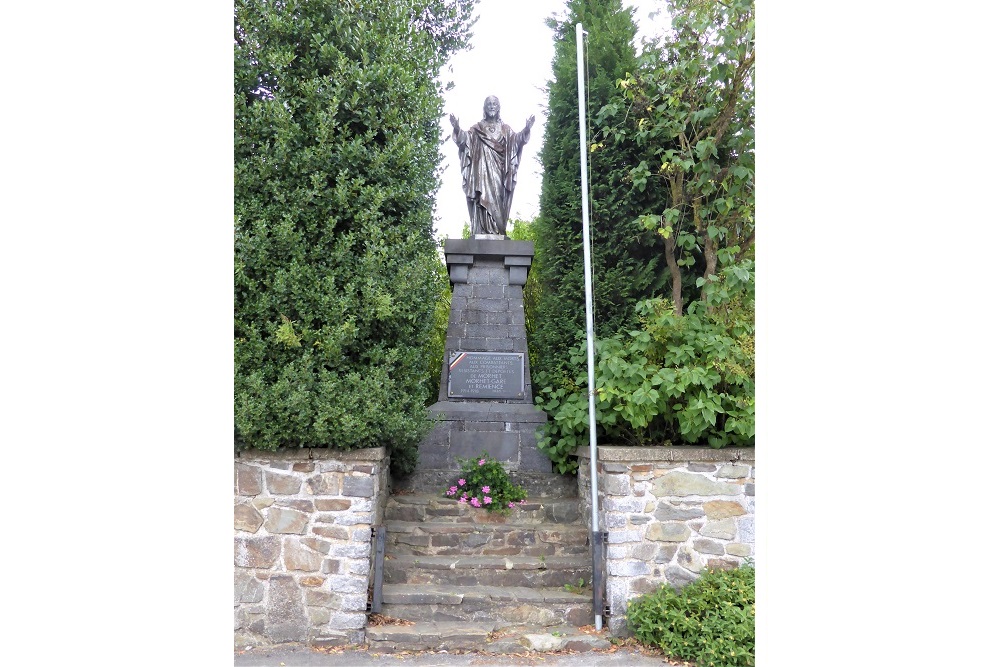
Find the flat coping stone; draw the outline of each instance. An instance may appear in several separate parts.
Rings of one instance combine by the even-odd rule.
[[[331,448],[281,448],[275,451],[255,449],[236,450],[235,455],[236,459],[265,460],[336,460],[348,462],[371,461],[382,461],[387,455],[385,446],[345,451]]]
[[[719,462],[727,463],[737,461],[753,462],[755,458],[755,447],[739,447],[716,449],[708,447],[670,446],[647,447],[605,446],[597,446],[598,460],[604,462],[631,462],[635,463],[656,462],[686,462],[690,461]],[[584,446],[577,449],[575,455],[581,459],[590,460],[590,448]]]
[[[446,239],[444,249],[445,255],[472,255],[485,257],[528,256],[534,256],[534,241],[516,241],[508,239]]]

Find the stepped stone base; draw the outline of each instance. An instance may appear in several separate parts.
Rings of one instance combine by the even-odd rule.
[[[458,458],[474,458],[485,452],[505,464],[508,469],[526,472],[552,472],[552,461],[537,446],[537,431],[547,419],[546,414],[533,405],[490,401],[468,401],[464,402],[440,401],[429,408],[430,418],[436,422],[431,432],[419,446],[418,470],[437,469],[459,470]]]
[[[446,240],[444,249],[452,290],[452,296],[438,400],[429,410],[429,418],[435,422],[433,430],[420,444],[416,469],[420,471],[459,470],[458,459],[478,457],[484,452],[502,462],[509,471],[552,473],[552,461],[538,449],[538,430],[548,418],[533,402],[523,302],[523,291],[533,255],[533,243],[501,239]]]

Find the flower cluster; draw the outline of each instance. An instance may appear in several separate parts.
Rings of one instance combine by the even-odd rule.
[[[444,495],[456,499],[459,503],[466,504],[493,512],[507,513],[519,504],[525,504],[526,490],[514,484],[501,463],[484,452],[481,458],[459,459],[463,476],[458,479],[456,483],[445,490]]]

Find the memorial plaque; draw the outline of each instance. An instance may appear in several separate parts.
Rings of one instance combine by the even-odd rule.
[[[478,352],[456,352],[451,355],[449,363],[448,384],[448,397],[453,398],[524,398],[524,353]]]

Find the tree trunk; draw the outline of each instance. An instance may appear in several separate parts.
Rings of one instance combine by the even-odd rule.
[[[675,256],[676,244],[676,237],[672,233],[669,238],[664,239],[665,256],[671,277],[672,295],[672,300],[674,308],[674,313],[679,316],[683,315],[681,272]]]
[[[708,314],[714,312],[714,306],[707,301],[707,282],[710,276],[715,275],[718,263],[717,244],[708,236],[707,227],[703,234],[704,254],[706,262],[706,268],[703,276],[706,282],[702,289],[701,298],[706,302]]]

